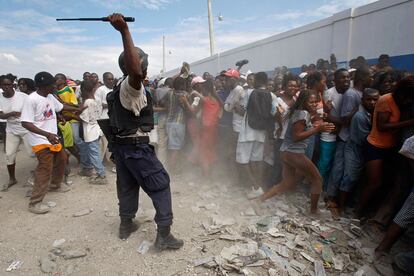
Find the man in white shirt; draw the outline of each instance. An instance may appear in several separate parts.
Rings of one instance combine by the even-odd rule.
[[[327,121],[334,123],[337,129],[341,129],[342,122],[341,121],[342,95],[350,88],[350,80],[349,73],[345,68],[340,68],[334,74],[334,80],[335,86],[329,89],[324,92],[323,101],[329,110],[329,114],[327,116]],[[328,183],[329,173],[332,167],[335,154],[337,135],[336,133],[328,132],[322,132],[320,136],[320,151],[318,163],[317,165],[320,173],[323,179],[323,183],[324,191],[326,191]]]
[[[8,188],[17,183],[15,175],[16,156],[20,145],[23,142],[25,146],[27,153],[31,153],[31,148],[26,139],[27,130],[23,128],[20,121],[20,117],[23,105],[27,97],[27,94],[15,91],[13,87],[13,80],[7,76],[2,76],[0,84],[4,92],[0,94],[0,119],[4,119],[7,121],[6,130],[6,143],[5,147],[6,155],[6,162],[9,175],[9,182],[2,185],[1,190],[5,192]]]
[[[108,93],[113,90],[114,82],[114,77],[112,73],[110,72],[105,72],[103,75],[103,79],[104,85],[100,86],[95,92],[95,99],[100,101],[102,104],[102,113],[99,119],[108,119],[108,107],[106,98]],[[100,155],[103,161],[104,160],[109,161],[109,156],[107,156],[107,152],[108,142],[106,138],[102,135],[100,138]]]
[[[234,69],[228,69],[224,74],[225,78],[224,85],[226,90],[231,92],[227,98],[224,103],[224,110],[228,112],[232,112],[233,116],[232,120],[233,130],[233,134],[230,142],[230,146],[232,153],[234,159],[237,145],[237,142],[243,119],[244,109],[243,102],[246,92],[242,86],[238,85],[238,81],[240,77],[240,72]]]
[[[230,69],[224,73],[225,79],[225,85],[226,89],[230,90],[230,93],[225,102],[224,107],[225,111],[229,112],[233,112],[233,131],[239,134],[243,118],[242,112],[240,112],[240,108],[242,105],[244,97],[246,93],[242,86],[238,85],[238,81],[240,74],[236,69]]]
[[[41,202],[48,191],[54,191],[65,192],[71,189],[62,184],[67,158],[66,154],[62,147],[57,131],[57,117],[56,113],[61,111],[64,107],[54,96],[55,86],[56,79],[48,72],[41,72],[35,75],[35,83],[38,90],[28,96],[23,107],[21,117],[22,126],[28,130],[27,137],[29,143],[39,162],[35,172],[35,179],[32,194],[29,203],[29,211],[36,214],[43,214],[49,212],[49,207]],[[79,111],[79,109],[65,104],[65,110],[72,111]]]
[[[243,117],[238,138],[236,153],[236,162],[241,165],[245,172],[252,187],[250,193],[246,196],[250,199],[257,197],[263,193],[261,186],[262,184],[262,162],[264,159],[264,147],[266,136],[271,130],[253,128],[249,123],[249,115],[252,116],[257,114],[252,114],[246,111]],[[269,93],[269,100],[271,97],[271,102],[268,102],[270,109],[270,114],[267,114],[268,117],[272,117],[276,114],[277,108],[277,96],[267,90],[268,78],[267,74],[264,72],[259,72],[255,74],[255,89],[249,89],[243,100],[243,106],[248,107],[250,97],[255,90],[254,93]],[[273,126],[274,122],[273,119],[269,125]],[[264,94],[258,95],[262,98]]]

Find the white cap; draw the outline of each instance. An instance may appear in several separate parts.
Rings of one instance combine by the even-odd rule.
[[[167,78],[166,79],[165,77],[161,79],[158,83],[158,87],[164,86],[165,82]]]

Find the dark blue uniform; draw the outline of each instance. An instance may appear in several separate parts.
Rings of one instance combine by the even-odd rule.
[[[119,202],[119,212],[121,218],[134,218],[137,211],[138,211],[139,191],[141,187],[148,195],[151,199],[156,210],[155,223],[159,226],[171,226],[173,218],[169,175],[168,174],[161,163],[156,157],[153,146],[146,143],[139,143],[134,145],[126,145],[114,144],[114,148],[113,153],[115,158],[117,173],[117,191]]]

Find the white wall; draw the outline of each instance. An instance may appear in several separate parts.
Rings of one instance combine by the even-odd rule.
[[[375,58],[384,53],[395,56],[414,54],[414,38],[412,30],[414,23],[414,0],[382,0],[358,8],[345,10],[325,19],[249,44],[227,51],[215,55],[190,64],[192,72],[199,75],[207,71],[213,74],[234,66],[237,61],[243,59],[249,59],[248,68],[253,71],[271,71],[277,66],[285,65],[290,68],[296,68],[304,64],[315,63],[318,58],[328,59],[331,53],[335,54],[338,62],[347,62],[351,59],[361,55],[369,59]],[[179,69],[175,69],[166,73],[167,77],[176,74]]]

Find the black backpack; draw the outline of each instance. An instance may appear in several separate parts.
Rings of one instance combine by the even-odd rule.
[[[267,91],[263,89],[256,89],[251,92],[248,102],[246,112],[247,110],[247,122],[252,129],[261,130],[266,130],[272,132],[274,129],[274,120],[273,116],[271,112],[272,108],[272,99],[271,92]]]

